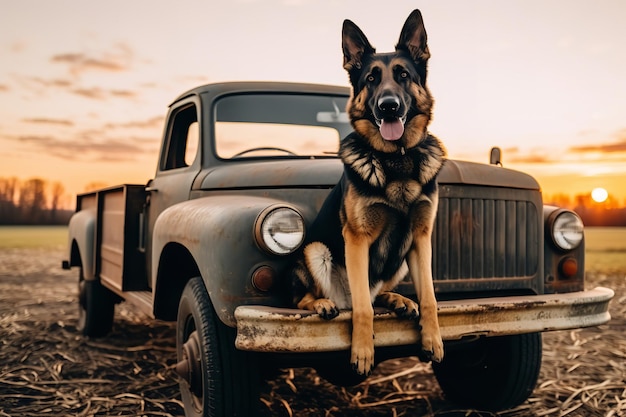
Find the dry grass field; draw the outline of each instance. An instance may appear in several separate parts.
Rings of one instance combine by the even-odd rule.
[[[83,338],[77,332],[76,271],[62,271],[61,266],[63,236],[34,239],[37,244],[7,245],[0,229],[0,416],[184,416],[172,367],[175,361],[173,324],[151,321],[122,303],[117,310],[114,331],[109,336],[99,339]],[[609,237],[599,237],[596,244],[588,234],[588,287],[605,286],[615,289],[616,295],[610,306],[613,319],[609,324],[594,328],[545,333],[543,366],[537,388],[529,400],[517,408],[496,415],[511,417],[534,416],[589,416],[626,417],[626,259],[626,230],[620,232],[609,245]],[[286,369],[268,384],[261,398],[261,416],[493,416],[497,414],[473,410],[462,410],[445,401],[428,365],[421,364],[415,358],[386,362],[363,384],[350,388],[337,388],[327,383],[310,369]]]

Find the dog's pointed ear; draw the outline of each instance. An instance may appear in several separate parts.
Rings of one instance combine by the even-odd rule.
[[[343,66],[348,72],[354,68],[360,69],[362,64],[362,59],[364,55],[375,53],[375,48],[371,45],[366,37],[359,27],[347,18],[343,23],[342,32]]]
[[[402,29],[398,43],[396,46],[396,50],[404,49],[412,56],[415,62],[420,63],[424,63],[431,57],[427,43],[427,36],[421,13],[417,8],[408,17]]]

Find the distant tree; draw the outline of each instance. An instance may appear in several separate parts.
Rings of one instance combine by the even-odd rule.
[[[566,208],[572,208],[572,201],[570,195],[562,193],[558,193],[551,196],[545,196],[544,203]]]
[[[19,182],[17,178],[13,177],[11,178],[0,178],[0,201],[14,202],[17,189]]]
[[[19,182],[17,178],[13,177],[11,178],[0,178],[0,224],[10,224],[15,222],[17,214],[17,208],[15,202],[16,193]]]
[[[46,197],[46,181],[39,178],[34,178],[26,181],[21,185],[18,206],[20,212],[21,222],[27,224],[38,224],[44,222],[47,198]]]
[[[58,221],[57,217],[59,206],[60,201],[65,191],[63,184],[59,182],[52,183],[52,192],[50,206],[50,219],[51,223],[55,223]]]

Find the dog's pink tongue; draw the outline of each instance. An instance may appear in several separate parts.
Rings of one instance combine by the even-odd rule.
[[[403,136],[404,128],[403,123],[398,119],[394,119],[396,120],[390,121],[382,120],[380,127],[380,132],[382,136],[385,140],[394,141],[399,139]]]

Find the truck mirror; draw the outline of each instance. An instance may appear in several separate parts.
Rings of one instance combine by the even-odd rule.
[[[501,149],[498,147],[492,147],[490,153],[490,164],[502,166]]]

